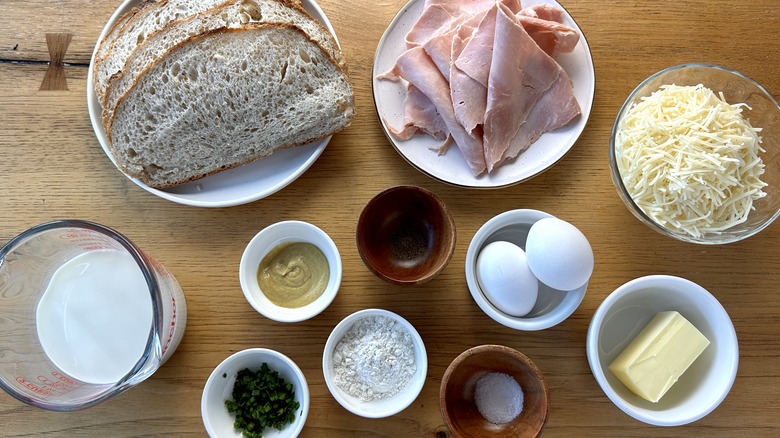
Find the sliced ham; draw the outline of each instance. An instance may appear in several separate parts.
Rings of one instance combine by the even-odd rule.
[[[454,13],[445,6],[437,4],[433,4],[425,7],[421,15],[407,34],[405,38],[408,49],[410,48],[424,44],[427,40],[441,32],[440,29],[444,29],[448,28],[450,23],[460,15],[459,13]]]
[[[564,12],[563,9],[544,4],[539,4],[524,8],[517,14],[556,22],[563,23]]]
[[[399,129],[395,129],[388,123],[386,123],[391,134],[402,140],[408,140],[412,136],[418,132],[422,132],[442,141],[446,140],[449,134],[446,125],[437,110],[435,106],[427,96],[414,86],[410,84],[408,87],[404,102],[403,126]]]
[[[476,176],[482,174],[486,168],[482,140],[470,136],[455,118],[452,102],[449,91],[449,84],[422,47],[418,46],[407,50],[399,57],[394,68],[396,75],[406,80],[426,95],[435,106],[472,172]]]
[[[459,27],[462,23],[468,19],[469,15],[463,14],[449,24],[449,28],[434,36],[429,39],[422,45],[426,52],[436,65],[445,78],[450,78],[450,67],[452,60],[452,48],[454,36],[458,33]]]
[[[562,71],[561,67],[538,46],[525,30],[513,13],[503,5],[499,5],[496,16],[494,48],[488,86],[488,96],[484,124],[484,148],[488,173],[501,161],[512,140],[538,100],[556,80]]]
[[[472,14],[489,8],[496,0],[429,0],[425,2],[423,11],[418,19],[407,34],[406,39],[407,47],[410,48],[415,46],[422,45],[431,38],[446,31],[451,27],[451,23],[464,14]]]
[[[441,5],[453,11],[458,13],[471,15],[485,10],[492,6],[496,0],[426,0],[425,7],[433,5]]]
[[[539,138],[542,134],[565,126],[581,114],[581,109],[575,97],[571,80],[563,70],[549,90],[543,94],[519,129],[499,163],[514,158]]]
[[[579,41],[579,33],[574,29],[555,21],[532,17],[521,14],[516,14],[519,21],[524,28],[541,49],[551,56],[557,53],[568,53],[573,51]]]
[[[494,0],[492,6],[485,14],[471,37],[466,42],[461,53],[455,61],[455,65],[462,71],[486,87],[488,86],[488,77],[490,73],[490,68],[494,46],[494,39],[496,32],[496,11],[500,4],[515,13],[522,9],[519,0]]]
[[[454,62],[455,66],[461,71],[485,87],[488,85],[488,79],[492,57],[495,32],[495,5],[484,15],[470,38],[465,39],[465,44],[460,53]]]
[[[580,40],[576,30],[563,24],[564,10],[546,5],[536,5],[522,9],[519,0],[426,0],[422,14],[406,35],[407,49],[398,59],[391,70],[376,76],[380,79],[404,82],[407,86],[402,127],[397,130],[385,122],[391,135],[405,141],[417,133],[424,133],[444,142],[432,148],[442,155],[454,141],[474,175],[478,176],[517,156],[544,133],[565,126],[582,112],[574,95],[571,79],[550,55],[572,51]]]
[[[471,36],[474,30],[482,20],[487,11],[472,15],[469,20],[459,26],[453,38],[451,48],[451,59],[449,80],[451,88],[450,92],[456,119],[472,137],[477,136],[476,128],[483,123],[487,100],[487,88],[483,85],[458,68],[455,64],[468,40]]]

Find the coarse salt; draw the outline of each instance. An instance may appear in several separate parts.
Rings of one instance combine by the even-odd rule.
[[[475,400],[477,408],[481,415],[488,421],[494,424],[504,424],[512,421],[523,411],[524,395],[522,389],[516,380],[511,376],[507,374],[499,372],[491,372],[483,376],[477,381],[475,391]]]

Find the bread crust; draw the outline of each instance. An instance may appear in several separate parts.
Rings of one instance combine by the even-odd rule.
[[[150,10],[167,2],[169,0],[140,0],[140,4],[126,12],[116,20],[105,36],[100,42],[92,65],[94,85],[92,84],[100,101],[103,101],[104,90],[98,86],[98,72],[102,67],[117,38],[125,29],[128,25],[137,20]]]

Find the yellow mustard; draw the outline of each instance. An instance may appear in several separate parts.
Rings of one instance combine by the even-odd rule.
[[[327,259],[321,250],[314,244],[303,242],[283,243],[271,250],[262,260],[258,268],[257,276],[260,289],[269,300],[278,306],[290,308],[302,307],[316,300],[325,291],[329,278],[329,267]]]

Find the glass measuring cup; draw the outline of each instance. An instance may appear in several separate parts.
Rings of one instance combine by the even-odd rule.
[[[184,334],[186,323],[186,302],[180,285],[168,270],[143,252],[124,236],[104,226],[80,220],[61,220],[38,225],[18,235],[0,249],[0,387],[22,402],[48,410],[69,411],[89,407],[125,391],[149,377],[172,355]]]

